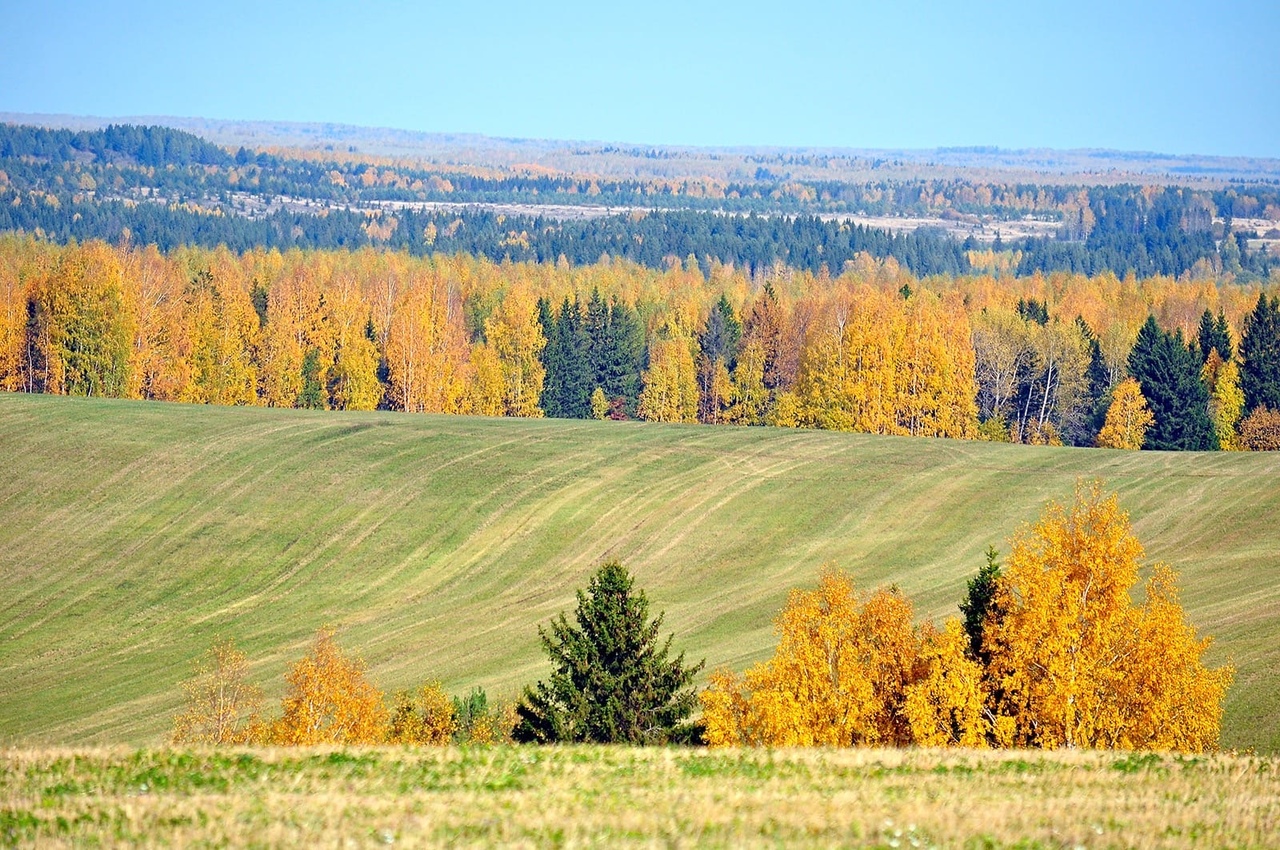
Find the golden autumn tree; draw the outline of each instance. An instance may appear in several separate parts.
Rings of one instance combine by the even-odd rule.
[[[1106,413],[1105,422],[1096,439],[1096,445],[1101,448],[1132,450],[1141,449],[1147,431],[1154,422],[1154,417],[1147,405],[1138,381],[1130,377],[1123,380],[1114,389],[1111,403]]]
[[[28,388],[28,383],[23,366],[23,352],[28,322],[28,281],[30,269],[39,253],[33,243],[19,240],[12,236],[0,237],[0,390],[12,392]]]
[[[323,628],[317,632],[308,654],[294,665],[286,675],[287,692],[282,701],[283,715],[271,726],[270,741],[285,745],[342,744],[372,744],[382,742],[387,734],[388,714],[381,692],[366,678],[363,661],[345,656],[336,646],[333,629]]]
[[[175,744],[206,744],[225,745],[261,743],[266,732],[260,717],[262,698],[261,689],[247,681],[248,664],[245,655],[236,649],[232,640],[216,642],[205,658],[195,664],[195,677],[182,684],[185,700],[184,710],[174,717],[170,741]]]
[[[983,646],[990,659],[988,671],[996,740],[1001,744],[1050,748],[1065,747],[1171,748],[1199,752],[1217,746],[1224,693],[1234,675],[1230,667],[1207,669],[1202,660],[1209,641],[1197,638],[1178,603],[1175,579],[1167,567],[1158,567],[1148,586],[1146,603],[1135,606],[1130,595],[1138,577],[1142,549],[1114,495],[1107,497],[1098,484],[1079,487],[1070,509],[1051,502],[1036,525],[1019,534],[997,585],[992,608],[983,629]]]
[[[389,743],[398,744],[441,746],[450,744],[459,727],[454,704],[437,680],[423,685],[412,691],[401,691],[396,694],[394,707],[392,711],[387,739]]]
[[[671,328],[666,337],[655,340],[651,349],[649,367],[643,374],[643,387],[639,399],[639,415],[649,421],[661,422],[694,423],[698,421],[699,394],[696,368],[692,348],[695,343],[690,336],[677,328]]]
[[[967,654],[968,640],[960,620],[949,617],[941,633],[926,625],[920,657],[925,674],[907,688],[903,711],[910,727],[911,739],[915,744],[932,747],[951,746],[981,748],[987,745],[989,724],[984,713],[986,696],[983,684],[983,668]]]
[[[182,258],[189,268],[189,281],[185,288],[184,323],[182,353],[190,365],[191,376],[178,400],[203,404],[248,405],[257,403],[258,370],[253,358],[259,335],[259,320],[234,259],[225,248],[211,253],[196,252]]]
[[[30,293],[28,367],[37,375],[33,385],[45,392],[60,394],[119,397],[128,395],[131,384],[131,354],[136,324],[135,307],[128,295],[119,258],[113,248],[98,241],[64,247],[51,267],[45,265],[33,282]]]
[[[1280,411],[1270,410],[1264,405],[1256,408],[1239,424],[1239,439],[1241,448],[1250,451],[1280,451]]]
[[[770,400],[770,392],[764,383],[765,351],[761,342],[756,338],[747,343],[740,354],[732,374],[728,406],[721,418],[725,423],[740,425],[762,425]]]
[[[1221,450],[1232,451],[1241,449],[1237,430],[1244,408],[1244,394],[1241,388],[1239,366],[1233,361],[1224,361],[1214,348],[1209,354],[1201,372],[1201,378],[1210,391],[1209,414]]]
[[[547,342],[537,316],[536,301],[527,286],[519,283],[510,290],[494,312],[485,322],[485,342],[479,355],[481,361],[488,357],[496,361],[501,380],[501,415],[517,417],[543,417],[543,412],[539,404],[546,373],[540,357]],[[492,406],[492,391],[486,390],[476,394]],[[478,374],[479,380],[492,380]],[[477,373],[483,368],[478,363]]]
[[[792,590],[787,604],[774,623],[780,641],[774,657],[739,676],[723,669],[712,674],[710,687],[701,694],[706,739],[709,745],[810,746],[901,745],[911,742],[910,720],[905,711],[909,687],[914,683],[921,646],[920,635],[912,624],[912,604],[895,589],[881,589],[865,598],[856,592],[848,574],[825,569],[814,591]]]
[[[399,409],[408,412],[457,413],[462,411],[466,394],[466,362],[468,347],[462,315],[462,298],[458,285],[434,268],[430,273],[407,274],[408,282],[394,299],[384,298],[384,308],[388,310],[384,352],[388,369],[391,399]]]
[[[136,307],[138,320],[131,353],[133,386],[130,395],[147,399],[171,401],[182,398],[192,378],[189,341],[186,332],[184,289],[187,283],[184,269],[170,258],[163,256],[154,245],[139,249],[127,249],[122,258],[125,281]]]
[[[913,294],[906,302],[901,350],[898,355],[896,419],[900,430],[912,436],[971,438],[976,437],[977,421],[975,359],[970,326],[961,304],[955,300],[944,301],[931,293]]]

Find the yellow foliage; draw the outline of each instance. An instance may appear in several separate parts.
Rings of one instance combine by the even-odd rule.
[[[485,322],[486,337],[490,349],[497,359],[502,379],[502,411],[506,416],[538,418],[544,416],[539,404],[545,378],[545,370],[540,357],[546,341],[537,317],[536,301],[526,285],[516,285],[509,291],[496,310]]]
[[[1208,670],[1200,661],[1208,642],[1198,641],[1183,617],[1171,572],[1157,567],[1144,606],[1135,606],[1129,595],[1137,580],[1142,550],[1114,496],[1104,497],[1098,484],[1079,488],[1070,510],[1051,502],[1037,524],[1016,538],[984,629],[984,648],[992,657],[988,673],[996,711],[1013,745],[1047,747],[1173,748],[1196,752],[1216,747],[1221,715],[1221,700],[1233,673],[1227,668]]]
[[[610,407],[609,401],[601,387],[597,386],[593,391],[590,397],[590,406],[592,413],[592,418],[599,420],[604,420],[608,415]]]
[[[405,744],[443,746],[451,743],[458,726],[453,703],[437,680],[424,685],[415,691],[397,693],[389,727],[388,742],[395,744]]]
[[[697,423],[699,392],[692,350],[693,342],[681,332],[673,331],[671,338],[655,340],[651,350],[649,369],[644,372],[643,379],[644,387],[639,398],[639,415],[648,421],[687,423]]]
[[[1240,375],[1239,368],[1234,361],[1223,361],[1215,349],[1210,351],[1201,372],[1201,377],[1210,391],[1209,413],[1220,448],[1225,451],[1233,451],[1242,449],[1237,432],[1237,426],[1242,416],[1244,405],[1244,395],[1240,385]]]
[[[1154,417],[1147,405],[1138,381],[1130,377],[1117,384],[1113,392],[1112,402],[1108,408],[1104,425],[1096,439],[1097,447],[1130,450],[1141,450],[1147,430],[1154,422]]]
[[[372,744],[382,742],[386,736],[388,715],[381,692],[366,679],[362,661],[345,657],[334,643],[334,630],[325,628],[318,631],[310,650],[286,675],[288,690],[282,702],[283,714],[272,726],[270,737],[272,743],[286,745],[345,744]]]
[[[967,656],[968,638],[959,619],[949,618],[941,633],[927,627],[920,658],[927,672],[922,679],[907,687],[904,711],[910,727],[913,743],[931,747],[954,746],[984,748],[988,742],[988,724],[983,714],[985,697],[982,682],[983,671],[979,664]]]
[[[742,745],[797,746],[903,745],[910,741],[909,723],[903,709],[920,650],[920,637],[913,627],[911,604],[895,589],[882,589],[863,600],[845,573],[825,569],[815,591],[794,590],[775,624],[780,643],[773,658],[749,670],[741,679],[727,670],[713,673],[710,687],[701,694],[706,740],[712,746]]]

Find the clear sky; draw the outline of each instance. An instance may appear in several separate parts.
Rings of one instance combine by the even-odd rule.
[[[995,145],[1002,147],[1101,147],[1126,150],[1280,157],[1280,0],[999,2],[750,2],[609,2],[268,2],[87,2],[0,0],[0,111],[320,121],[442,132],[663,144],[900,147]]]

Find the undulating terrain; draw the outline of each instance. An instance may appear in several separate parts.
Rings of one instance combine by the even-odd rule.
[[[916,601],[921,618],[950,616],[990,543],[1007,552],[1007,538],[1052,499],[1069,499],[1078,480],[1102,477],[1118,493],[1151,560],[1167,560],[1181,572],[1186,610],[1200,631],[1217,637],[1208,660],[1238,666],[1224,721],[1223,746],[1280,751],[1280,699],[1274,687],[1280,658],[1280,454],[1121,452],[770,429],[269,410],[0,394],[0,681],[0,741],[11,743],[161,742],[193,662],[218,636],[235,638],[273,701],[283,692],[282,673],[320,625],[335,625],[340,645],[363,654],[377,683],[388,691],[438,677],[455,693],[480,685],[502,698],[546,672],[536,627],[573,604],[573,592],[603,558],[618,557],[633,570],[688,657],[739,669],[771,652],[771,620],[792,587],[811,584],[826,561],[850,570],[864,587],[895,582]]]

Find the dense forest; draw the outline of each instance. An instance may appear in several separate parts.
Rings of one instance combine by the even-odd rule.
[[[858,254],[839,277],[783,267],[755,276],[731,265],[688,260],[660,270],[616,259],[589,265],[495,262],[466,254],[422,256],[386,251],[160,250],[92,241],[61,246],[29,237],[0,237],[0,389],[227,404],[530,416],[588,417],[823,428],[874,433],[1161,449],[1280,448],[1280,303],[1253,285],[1056,272],[1020,278],[973,275],[917,278],[895,261]]]
[[[970,252],[988,245],[925,229],[897,236],[840,220],[842,215],[933,216],[948,220],[1011,219],[1031,215],[1057,224],[1055,237],[996,240],[996,251],[1008,251],[1021,275],[1041,271],[1151,275],[1226,274],[1240,280],[1267,278],[1277,266],[1265,244],[1251,248],[1249,243],[1271,232],[1233,228],[1234,219],[1263,217],[1280,222],[1280,186],[1241,183],[1210,191],[1170,187],[977,184],[962,180],[919,180],[857,184],[831,181],[800,181],[761,167],[752,181],[682,180],[605,180],[585,175],[435,166],[349,154],[224,150],[185,132],[159,127],[113,126],[83,133],[0,124],[0,230],[37,233],[59,241],[127,238],[167,250],[185,245],[234,249],[390,247],[418,254],[463,252],[498,260],[593,264],[606,255],[658,268],[693,254],[706,272],[713,261],[759,270],[778,264],[836,275],[860,252],[893,258],[917,275],[966,273]],[[568,220],[535,214],[538,205],[623,207],[621,214]],[[472,207],[431,211],[404,204],[520,204],[520,216]]]

